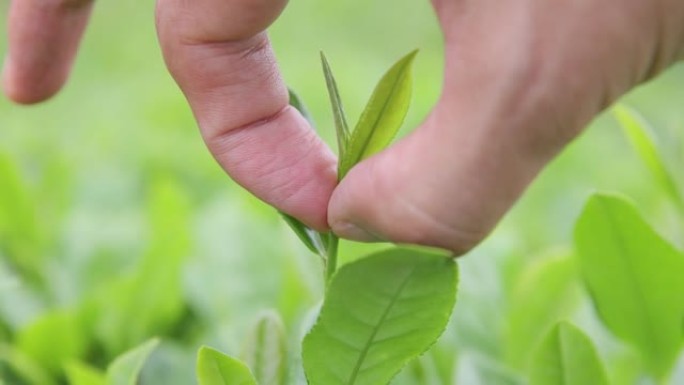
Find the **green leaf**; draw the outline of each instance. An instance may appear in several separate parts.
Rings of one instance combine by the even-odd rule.
[[[302,116],[310,123],[314,123],[313,122],[311,115],[302,100],[297,93],[295,93],[292,89],[288,89],[289,95],[289,104],[299,111]]]
[[[389,145],[401,126],[407,114],[410,102],[412,90],[412,78],[411,74],[412,64],[418,51],[413,51],[398,61],[382,78],[376,87],[359,120],[349,139],[347,150],[340,160],[338,176],[340,180],[345,176],[354,165],[382,150]]]
[[[659,379],[665,378],[679,354],[682,343],[682,323],[684,313],[684,255],[657,234],[644,220],[633,205],[621,197],[600,194],[590,198],[576,226],[575,241],[583,277],[603,323],[618,337],[632,344],[639,349],[649,371]]]
[[[276,312],[270,311],[261,315],[246,342],[243,349],[242,358],[248,367],[251,368],[255,378],[260,385],[280,385],[285,383],[287,371],[287,344],[285,334],[285,327],[279,315]]]
[[[54,375],[60,374],[65,363],[81,356],[86,348],[85,336],[80,328],[80,323],[76,314],[66,311],[53,311],[42,315],[18,333],[16,347],[38,364]]]
[[[106,379],[105,374],[92,367],[80,362],[74,361],[74,362],[67,364],[65,368],[68,380],[70,385],[106,385]]]
[[[0,370],[9,371],[11,375],[10,380],[15,377],[21,384],[32,385],[54,385],[56,384],[50,374],[44,370],[42,366],[35,362],[29,357],[22,352],[4,343],[0,345]],[[7,376],[7,372],[1,372],[3,377]],[[14,382],[10,382],[12,385]]]
[[[152,339],[134,349],[127,352],[120,356],[108,367],[106,375],[106,381],[107,385],[136,385],[138,380],[139,375],[146,360],[159,343],[159,339]]]
[[[482,354],[467,350],[458,354],[458,360],[456,366],[455,380],[454,384],[463,385],[522,385],[526,383],[519,377],[518,373],[512,371],[499,361]]]
[[[46,253],[40,250],[42,242],[35,204],[30,186],[25,182],[18,165],[7,155],[0,152],[0,253],[22,276],[33,284],[41,286],[44,282],[43,271],[43,258]]]
[[[684,202],[678,187],[661,154],[656,143],[654,130],[651,126],[641,114],[623,104],[618,104],[612,109],[613,113],[623,129],[623,131],[635,150],[661,187],[678,206],[682,210],[684,210]]]
[[[307,226],[297,219],[289,215],[282,212],[279,212],[284,220],[294,232],[303,244],[312,252],[325,258],[326,257],[329,241],[329,234],[320,233]]]
[[[332,279],[317,323],[304,340],[303,347],[304,368],[310,385],[378,385],[387,384],[407,362],[424,352],[434,343],[444,330],[451,314],[455,301],[457,277],[457,268],[453,260],[425,251],[406,248],[393,248],[350,263],[342,267]]]
[[[530,385],[607,385],[608,383],[605,370],[590,339],[580,330],[567,322],[561,322],[555,326],[545,338],[534,354],[530,371]]]
[[[546,257],[532,264],[523,271],[513,288],[509,306],[510,310],[507,319],[504,348],[507,361],[510,366],[520,369],[526,368],[533,348],[539,344],[544,332],[552,327],[560,320],[568,317],[576,307],[579,301],[579,282],[574,259],[564,252],[563,254]]]
[[[97,292],[93,302],[96,309],[92,311],[96,318],[96,334],[104,343],[108,353],[114,355],[121,353],[127,347],[137,345],[153,334],[171,330],[180,321],[184,311],[185,301],[182,290],[182,271],[186,259],[191,253],[191,237],[188,231],[191,207],[185,190],[176,182],[169,178],[160,177],[152,183],[150,194],[148,218],[151,238],[148,247],[132,275],[123,275],[118,279],[108,281],[101,292]]]
[[[323,52],[321,52],[320,55],[326,84],[333,113],[338,145],[338,150],[340,159],[344,159],[348,147],[350,134],[344,111],[342,102],[339,93],[337,85],[328,61]]]
[[[197,369],[197,373],[199,385],[257,385],[256,381],[249,369],[245,364],[218,351],[205,346],[200,349],[198,356]]]
[[[295,218],[280,211],[278,212],[298,237],[310,251],[325,258],[328,250],[329,242],[332,234],[328,233],[321,233],[316,231],[305,225]],[[308,109],[299,95],[291,89],[288,88],[290,105],[297,109],[304,118],[315,128],[313,119]]]

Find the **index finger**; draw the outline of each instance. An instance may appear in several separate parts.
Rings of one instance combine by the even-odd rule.
[[[279,14],[287,1],[281,0],[159,0],[157,11],[158,32],[167,65],[186,96],[195,115],[206,143],[216,159],[232,178],[264,201],[301,220],[308,225],[319,230],[327,229],[327,204],[336,183],[335,159],[304,118],[288,104],[289,99],[287,89],[280,75],[272,49],[264,30]]]
[[[8,51],[2,77],[4,91],[9,98],[19,103],[27,104],[40,102],[54,95],[66,82],[84,30],[92,8],[92,0],[22,0],[11,2],[8,18]]]

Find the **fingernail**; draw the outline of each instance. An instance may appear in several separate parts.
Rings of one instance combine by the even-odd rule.
[[[356,225],[348,222],[342,222],[333,226],[334,232],[339,236],[343,238],[361,242],[381,242],[384,240],[379,237]]]

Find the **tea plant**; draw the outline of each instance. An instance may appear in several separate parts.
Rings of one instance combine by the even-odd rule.
[[[441,338],[456,300],[457,266],[447,254],[410,247],[389,247],[338,267],[338,239],[333,233],[318,233],[286,214],[281,214],[305,247],[322,261],[322,302],[307,319],[294,321],[287,311],[261,313],[234,359],[211,347],[202,347],[197,354],[196,375],[200,385],[253,384],[265,385],[344,384],[488,385],[492,384],[575,385],[681,384],[684,309],[684,255],[670,240],[660,234],[629,199],[612,193],[597,193],[588,200],[575,225],[573,246],[515,266],[489,280],[478,281],[479,291],[500,283],[507,294],[495,317],[484,317],[471,306],[470,319],[457,318],[454,323],[475,322],[490,339],[479,352],[462,336]],[[148,199],[150,239],[127,274],[113,274],[107,269],[86,267],[79,277],[84,296],[66,306],[52,307],[54,279],[46,267],[58,242],[59,207],[35,205],[36,197],[65,194],[55,181],[65,176],[59,166],[38,175],[39,190],[32,188],[9,157],[0,156],[0,252],[4,257],[0,288],[6,303],[26,302],[40,309],[24,324],[9,316],[6,304],[0,311],[0,385],[103,385],[168,384],[167,377],[140,370],[149,356],[168,351],[167,342],[182,342],[193,349],[208,336],[192,335],[203,321],[188,303],[178,282],[192,243],[188,230],[190,209],[184,189],[168,178],[156,176]],[[354,165],[386,147],[403,122],[411,95],[411,68],[415,52],[396,63],[379,82],[357,124],[349,126],[329,63],[322,57],[325,80],[328,87],[340,157],[338,174],[342,179]],[[676,214],[671,227],[681,226],[683,201],[679,176],[664,155],[655,131],[637,111],[620,104],[612,111],[662,196],[668,211]],[[227,302],[232,293],[208,290],[201,295]],[[158,361],[149,364],[173,373],[176,367]],[[301,101],[291,93],[291,104],[307,115]],[[154,339],[138,344],[153,335],[165,336],[163,345]],[[303,299],[286,291],[289,302]],[[296,271],[288,273],[294,282],[299,278]],[[463,281],[480,279],[463,274]],[[23,292],[14,290],[19,280]],[[18,277],[4,274],[11,269]]]
[[[317,233],[289,215],[282,215],[308,249],[322,258],[325,266],[324,273],[327,288],[318,319],[303,341],[302,358],[307,380],[311,384],[386,384],[409,362],[428,349],[445,329],[455,302],[457,276],[455,263],[445,255],[418,249],[397,247],[373,254],[346,265],[337,271],[338,238],[333,233]],[[354,165],[382,150],[389,144],[402,124],[409,106],[411,91],[411,65],[417,52],[413,52],[397,62],[381,79],[354,129],[349,130],[335,80],[325,55],[321,57],[334,117],[339,153],[338,175],[340,181]],[[265,345],[262,349],[271,349],[279,354],[266,354],[259,360],[252,360],[252,375],[249,366],[209,348],[202,348],[198,362],[198,377],[200,385],[263,384],[283,384],[283,354],[283,350]],[[301,101],[292,93],[292,104],[306,114]],[[262,338],[274,338],[265,333]]]

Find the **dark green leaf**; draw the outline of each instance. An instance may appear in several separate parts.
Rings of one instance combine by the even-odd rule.
[[[334,120],[336,131],[338,146],[339,158],[341,159],[345,157],[349,141],[350,135],[346,118],[336,82],[329,64],[323,52],[321,52],[320,55],[330,101],[333,112]]]
[[[197,374],[199,385],[257,385],[257,383],[247,366],[243,363],[207,346],[201,348],[198,355],[197,370]]]
[[[655,134],[653,129],[643,116],[634,110],[622,104],[618,104],[613,109],[613,113],[623,129],[625,134],[631,143],[635,150],[661,187],[680,208],[684,210],[684,203],[677,184],[666,164],[659,150],[655,140]]]
[[[120,356],[108,367],[106,375],[106,381],[107,385],[136,385],[138,380],[139,375],[142,369],[144,364],[152,352],[157,346],[159,342],[157,339],[152,339],[134,349],[127,352]]]
[[[413,51],[395,64],[382,78],[376,87],[359,120],[354,130],[351,134],[345,155],[340,158],[339,173],[340,181],[354,165],[382,150],[389,145],[401,126],[407,114],[410,102],[412,90],[412,78],[411,74],[412,64],[418,51]]]
[[[669,373],[680,351],[682,343],[682,323],[684,313],[684,255],[657,234],[644,220],[633,205],[624,199],[608,195],[595,195],[588,202],[576,226],[575,240],[583,276],[602,321],[615,335],[637,347],[641,352],[649,371],[661,380]]]
[[[555,326],[545,338],[533,356],[530,372],[530,385],[608,385],[606,373],[591,341],[581,330],[566,322],[561,322]]]
[[[289,95],[289,104],[299,111],[301,115],[311,123],[313,123],[311,115],[302,100],[297,93],[295,93],[292,89],[288,89]]]
[[[255,378],[260,385],[278,385],[285,384],[287,370],[287,345],[284,325],[279,315],[275,312],[269,311],[260,316],[254,328],[248,338],[243,349],[242,358],[246,364],[252,371]]]
[[[442,333],[450,317],[455,301],[457,274],[456,265],[453,260],[425,251],[406,248],[395,248],[380,252],[345,265],[334,275],[316,325],[305,338],[303,345],[303,357],[306,374],[311,385],[386,385],[406,363],[427,350]]]

